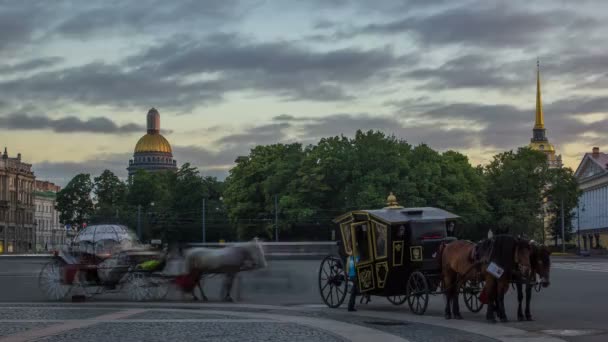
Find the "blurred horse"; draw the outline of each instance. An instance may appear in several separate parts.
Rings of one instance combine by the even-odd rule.
[[[185,250],[184,255],[185,268],[186,274],[190,281],[196,281],[196,284],[200,290],[203,302],[208,300],[201,285],[202,279],[205,275],[214,274],[224,274],[225,278],[222,289],[223,290],[222,297],[223,301],[233,301],[230,294],[232,289],[234,278],[238,272],[252,270],[268,267],[262,245],[256,240],[248,242],[232,245],[222,248],[193,248]],[[194,286],[192,286],[191,292],[195,300],[199,300],[194,293]]]
[[[551,262],[550,258],[551,252],[546,246],[537,244],[533,241],[530,242],[531,250],[530,262],[532,268],[531,279],[520,277],[519,281],[516,283],[518,304],[518,309],[517,313],[519,322],[524,320],[524,315],[522,312],[522,300],[524,299],[523,288],[523,282],[525,282],[525,319],[532,322],[532,316],[530,310],[530,306],[533,284],[530,283],[531,280],[535,280],[537,276],[540,278],[540,285],[545,288],[550,285],[550,274]]]
[[[485,280],[485,285],[481,295],[487,296],[488,305],[486,319],[491,322],[496,322],[494,311],[498,311],[498,315],[502,322],[507,321],[504,305],[504,297],[512,276],[511,270],[515,267],[520,270],[521,274],[527,276],[530,271],[530,245],[525,241],[509,235],[498,235],[477,245],[469,241],[458,240],[441,246],[438,254],[442,276],[442,288],[446,295],[445,318],[452,319],[452,313],[455,319],[462,319],[459,309],[458,297],[459,289],[466,281],[481,278]],[[498,279],[486,270],[491,261],[503,268],[504,272]]]

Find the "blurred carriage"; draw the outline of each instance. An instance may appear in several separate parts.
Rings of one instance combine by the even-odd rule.
[[[318,278],[320,295],[324,303],[331,308],[338,308],[344,301],[348,291],[348,272],[346,267],[349,256],[358,261],[354,265],[358,289],[362,296],[383,296],[396,306],[407,302],[412,312],[421,315],[427,310],[429,295],[442,294],[440,261],[436,254],[441,245],[457,239],[452,236],[448,236],[459,216],[444,210],[432,207],[406,208],[398,205],[395,197],[391,192],[386,208],[375,210],[361,210],[349,212],[333,220],[339,227],[340,244],[339,255],[329,255],[322,261]],[[482,284],[478,282],[466,282],[460,290],[470,311],[479,312],[483,306],[479,300]]]
[[[50,300],[61,300],[77,289],[88,297],[98,294],[125,290],[131,300],[143,300],[151,297],[151,290],[142,284],[150,283],[145,279],[147,274],[140,272],[140,265],[151,265],[157,269],[162,268],[164,257],[160,249],[140,244],[136,236],[128,227],[120,225],[92,225],[81,230],[72,242],[70,246],[63,250],[56,251],[51,261],[44,265],[39,275],[39,288]]]

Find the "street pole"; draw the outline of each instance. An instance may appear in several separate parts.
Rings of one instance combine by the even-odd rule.
[[[202,203],[202,242],[205,243],[206,243],[206,218],[205,216],[206,198],[203,198]]]
[[[564,254],[566,249],[565,246],[565,230],[564,211],[564,207],[563,198],[561,201],[561,221],[562,239],[562,251]]]
[[[143,239],[142,235],[141,218],[141,205],[138,205],[137,224],[137,232],[140,243]]]
[[[275,195],[275,241],[277,242],[279,241],[278,230],[279,229],[278,224],[278,195]]]

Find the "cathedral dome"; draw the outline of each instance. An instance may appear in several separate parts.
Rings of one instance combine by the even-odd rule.
[[[160,134],[152,134],[148,133],[139,139],[135,147],[134,153],[156,152],[167,153],[172,153],[172,149],[168,141]]]

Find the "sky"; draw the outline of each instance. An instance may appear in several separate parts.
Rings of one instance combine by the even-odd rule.
[[[382,130],[414,145],[425,143],[439,151],[456,150],[469,156],[473,165],[488,163],[495,154],[529,144],[535,114],[536,62],[539,58],[547,135],[568,167],[576,168],[583,154],[596,146],[608,148],[608,137],[603,133],[608,121],[607,2],[599,0],[480,1],[414,0],[265,0],[88,1],[70,0],[0,0],[0,145],[32,165],[37,177],[64,185],[77,173],[85,172],[97,177],[106,168],[124,178],[135,144],[145,132],[145,115],[152,106],[160,111],[162,132],[170,142],[179,165],[187,161],[200,168],[203,174],[224,179],[236,158],[258,144],[289,143],[315,144],[322,137],[340,135],[353,136],[356,130]]]

